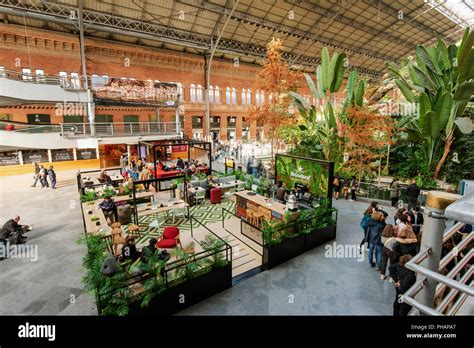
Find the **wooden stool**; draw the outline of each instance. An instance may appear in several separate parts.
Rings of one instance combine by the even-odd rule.
[[[128,231],[129,235],[141,237],[141,235],[139,231],[139,226],[134,224],[133,224],[129,226]]]
[[[260,211],[257,211],[253,213],[254,221],[254,225],[258,227],[260,227],[260,226],[262,222],[262,218],[264,217],[264,213]]]
[[[111,224],[112,229],[120,228],[121,227],[121,223],[119,222],[115,222]]]
[[[252,224],[253,224],[255,210],[251,209],[246,209],[246,213],[247,221]]]
[[[119,251],[119,246],[124,244],[125,243],[125,239],[122,236],[122,229],[120,228],[114,228],[111,232],[112,245],[112,249],[114,254],[114,256],[116,256],[120,255],[121,251],[120,249]]]

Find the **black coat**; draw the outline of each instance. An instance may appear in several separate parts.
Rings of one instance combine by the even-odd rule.
[[[419,251],[419,245],[417,240],[415,239],[409,239],[404,242],[397,241],[394,245],[393,248],[394,262],[398,262],[401,256],[410,254],[408,255],[415,256]]]
[[[403,266],[397,265],[397,269],[395,281],[399,281],[400,285],[397,290],[398,295],[399,294],[404,294],[416,281],[416,273]]]
[[[407,189],[406,196],[409,198],[417,199],[420,193],[420,188],[414,183],[413,183],[409,185]]]
[[[0,231],[0,239],[4,239],[8,237],[9,235],[15,231],[20,229],[21,227],[14,219],[10,219],[4,224]]]
[[[367,231],[366,240],[370,243],[374,243],[378,245],[382,244],[381,240],[381,236],[383,231],[386,224],[385,223],[380,221],[376,221],[371,219],[368,224]]]

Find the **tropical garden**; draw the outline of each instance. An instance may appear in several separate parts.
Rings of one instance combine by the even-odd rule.
[[[257,76],[256,87],[271,96],[264,105],[254,107],[249,117],[269,126],[268,136],[272,144],[280,139],[289,145],[291,154],[334,161],[337,173],[345,177],[354,175],[360,180],[375,180],[383,176],[396,177],[403,180],[415,179],[422,188],[432,188],[449,183],[454,190],[461,179],[474,179],[474,136],[473,132],[474,104],[474,32],[467,28],[458,44],[447,45],[439,37],[433,46],[417,46],[413,56],[407,57],[398,64],[386,63],[387,71],[382,81],[370,82],[349,66],[346,54],[322,48],[321,61],[314,74],[301,73],[288,68],[281,55],[283,44],[280,40],[273,40],[267,47],[267,57],[261,74]],[[298,92],[299,88],[308,86],[311,99]]]

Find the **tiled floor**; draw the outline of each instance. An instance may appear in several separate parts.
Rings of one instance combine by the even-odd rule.
[[[39,257],[38,263],[25,259],[9,259],[0,262],[0,314],[54,314],[77,315],[84,314],[97,315],[93,298],[83,293],[81,281],[81,263],[85,250],[85,246],[76,244],[77,239],[84,235],[79,206],[79,199],[74,181],[74,171],[58,174],[59,190],[30,188],[31,174],[0,178],[0,221],[4,222],[15,214],[21,215],[24,223],[31,223],[35,226],[27,242],[38,245]],[[280,266],[238,283],[234,287],[188,309],[180,314],[186,315],[205,314],[259,315],[272,314],[355,314],[360,315],[391,314],[391,304],[395,296],[392,284],[380,280],[377,272],[369,268],[366,261],[360,262],[355,259],[332,259],[324,256],[325,248],[321,246]],[[362,236],[358,225],[363,211],[368,204],[355,202],[338,201],[334,204],[339,208],[337,243],[358,244]]]

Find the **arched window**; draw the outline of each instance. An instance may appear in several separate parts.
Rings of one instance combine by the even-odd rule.
[[[232,104],[236,105],[237,103],[236,90],[237,89],[233,87],[232,90],[231,96],[232,102]]]
[[[196,99],[198,103],[202,103],[203,101],[203,92],[202,87],[199,83],[199,85],[197,85],[196,92]]]
[[[242,105],[247,105],[247,93],[245,88],[243,88],[241,94],[242,101]]]
[[[246,102],[247,100],[247,105],[251,105],[252,101],[251,103],[251,95],[252,93],[250,89],[247,89],[247,95]]]
[[[190,87],[190,101],[194,103],[196,102],[196,88],[194,84],[191,84]]]
[[[214,98],[214,88],[211,84],[209,87],[209,103],[215,103]]]
[[[231,104],[231,89],[228,87],[226,87],[226,104]]]
[[[221,103],[220,90],[218,86],[215,86],[214,91],[214,103]]]

